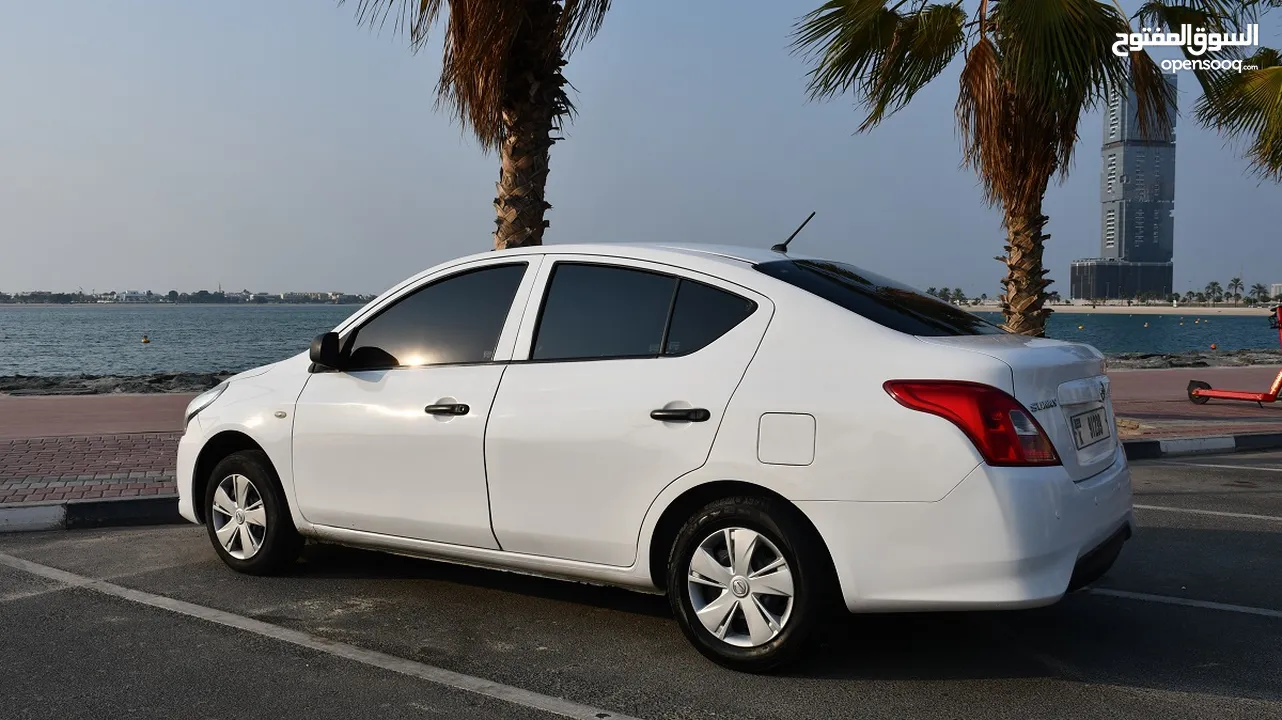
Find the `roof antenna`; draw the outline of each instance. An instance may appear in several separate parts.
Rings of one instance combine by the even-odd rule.
[[[786,254],[789,243],[794,239],[815,215],[816,214],[813,210],[810,214],[801,224],[783,243],[777,244],[771,247],[771,251]]]

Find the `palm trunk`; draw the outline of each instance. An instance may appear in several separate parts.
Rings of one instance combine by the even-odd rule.
[[[503,116],[505,135],[500,148],[501,169],[494,202],[496,214],[495,249],[542,244],[544,231],[549,224],[545,219],[545,211],[551,207],[544,199],[549,169],[549,151],[555,140],[551,135],[568,109],[565,101],[561,37],[557,28],[562,10],[560,3],[550,0],[525,0],[529,19],[515,41],[512,54],[513,68],[504,91]]]
[[[1040,337],[1045,335],[1046,322],[1052,311],[1044,306],[1047,288],[1052,282],[1044,278],[1047,273],[1043,263],[1044,242],[1051,236],[1042,233],[1048,219],[1038,207],[1024,213],[1007,210],[1005,218],[1007,233],[1006,256],[1004,260],[1009,271],[1003,280],[1006,291],[1001,297],[1006,329],[1013,333]]]

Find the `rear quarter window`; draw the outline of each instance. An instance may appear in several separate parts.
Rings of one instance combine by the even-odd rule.
[[[888,328],[914,336],[955,336],[1005,334],[1000,327],[958,307],[924,294],[905,285],[845,263],[819,260],[774,260],[755,265],[755,270],[813,294]]]

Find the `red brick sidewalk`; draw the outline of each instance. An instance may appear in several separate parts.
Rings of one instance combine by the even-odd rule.
[[[0,504],[174,494],[175,490],[173,466],[179,434],[172,433],[55,437],[0,440]]]
[[[1282,402],[1260,406],[1254,403],[1212,400],[1204,405],[1195,405],[1187,399],[1187,386],[1190,380],[1201,380],[1219,388],[1267,392],[1279,369],[1267,366],[1238,368],[1202,368],[1159,370],[1114,370],[1111,374],[1115,411],[1122,426],[1119,431],[1123,438],[1170,438],[1282,432]]]
[[[118,497],[174,495],[174,466],[183,410],[193,395],[121,395],[20,397],[0,396],[0,505]]]

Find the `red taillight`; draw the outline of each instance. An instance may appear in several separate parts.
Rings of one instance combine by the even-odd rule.
[[[911,409],[936,415],[951,421],[969,437],[990,466],[1039,466],[1060,465],[1060,460],[1049,438],[1028,411],[1010,395],[996,388],[982,384],[957,381],[895,380],[884,383],[884,389],[899,403]]]

